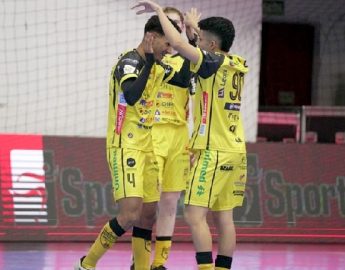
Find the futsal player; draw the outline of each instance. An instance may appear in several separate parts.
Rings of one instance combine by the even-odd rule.
[[[222,17],[212,17],[201,20],[198,24],[200,34],[198,44],[199,48],[195,48],[182,39],[178,32],[174,29],[159,5],[151,0],[139,1],[134,8],[145,7],[136,13],[156,12],[159,17],[166,36],[173,47],[182,55],[191,61],[191,70],[198,74],[195,102],[195,119],[193,135],[189,145],[196,155],[196,160],[191,170],[188,189],[185,196],[185,219],[191,230],[194,247],[196,251],[196,259],[199,269],[214,269],[212,253],[212,239],[206,217],[208,212],[212,211],[219,236],[218,253],[215,262],[215,269],[231,269],[232,258],[236,243],[236,236],[233,218],[233,207],[242,206],[246,180],[246,151],[244,135],[240,111],[244,77],[248,70],[244,58],[228,53],[235,37],[235,31],[231,21]]]
[[[180,195],[186,188],[186,182],[189,175],[189,152],[188,150],[189,136],[188,124],[189,88],[173,85],[168,83],[162,84],[159,88],[156,99],[156,108],[154,122],[152,132],[154,151],[159,168],[159,177],[162,184],[161,194],[158,206],[158,213],[156,225],[156,236],[154,257],[151,270],[161,270],[166,269],[164,266],[169,256],[175,224],[177,206]],[[172,20],[178,25],[183,33],[185,29],[183,13],[174,7],[165,7],[163,11]],[[177,70],[180,70],[184,60],[177,52],[165,56],[163,62],[173,67]],[[194,38],[193,31],[189,31],[189,37]]]
[[[172,237],[174,230],[177,206],[181,191],[185,191],[187,178],[189,174],[189,153],[188,149],[189,133],[187,120],[189,113],[189,88],[171,84],[168,82],[161,85],[157,94],[156,101],[156,108],[153,128],[152,133],[154,151],[159,168],[159,177],[161,185],[161,194],[159,202],[158,213],[156,225],[156,237],[154,258],[151,267],[152,270],[159,270],[166,269],[164,265],[168,259],[172,242]],[[185,29],[183,13],[174,7],[165,7],[164,12],[178,25],[183,33]],[[166,54],[162,61],[177,70],[181,69],[184,60],[176,51],[171,54]],[[195,37],[193,29],[187,29],[187,34],[191,43]],[[130,269],[134,270],[135,267],[133,263]]]
[[[150,259],[152,226],[155,220],[156,206],[159,196],[158,168],[153,152],[151,133],[155,109],[155,100],[159,86],[164,82],[176,80],[181,83],[182,78],[169,66],[160,63],[163,56],[171,50],[170,46],[165,37],[157,16],[152,16],[145,25],[144,38],[137,48],[124,53],[120,56],[117,63],[112,69],[109,88],[109,104],[107,142],[107,159],[111,173],[115,199],[119,208],[119,212],[117,216],[107,222],[86,255],[77,262],[74,269],[79,270],[95,269],[97,262],[104,254],[126,231],[133,228],[133,250],[136,268],[148,270],[150,266]],[[177,29],[176,23],[172,22]]]

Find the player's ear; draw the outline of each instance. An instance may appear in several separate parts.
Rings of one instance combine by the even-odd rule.
[[[211,40],[210,42],[210,46],[211,50],[215,50],[217,47],[217,42],[215,40]]]

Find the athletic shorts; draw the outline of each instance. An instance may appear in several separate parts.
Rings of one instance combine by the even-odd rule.
[[[198,150],[196,153],[196,158],[191,171],[188,186],[185,196],[185,204],[188,205],[200,206],[209,208],[214,211],[221,211],[233,209],[234,207],[242,205],[244,197],[247,172],[247,161],[245,153],[235,153],[212,150]]]
[[[123,198],[134,197],[142,197],[144,202],[152,202],[159,201],[160,195],[160,190],[158,178],[158,166],[153,151],[149,152],[144,152],[139,150],[123,148],[107,148],[107,156],[109,168],[111,173],[113,189],[113,194],[116,201]]]
[[[188,145],[189,141],[189,133],[187,125],[179,125],[181,126],[166,124],[154,125],[152,129],[152,136],[154,151],[159,168],[159,179],[163,192],[177,192],[185,190],[190,168]]]

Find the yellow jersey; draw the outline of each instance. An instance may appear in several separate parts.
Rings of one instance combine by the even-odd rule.
[[[174,70],[168,66],[164,66],[154,63],[151,69],[149,77],[145,88],[139,100],[133,106],[127,105],[121,86],[124,81],[130,78],[137,78],[140,72],[145,65],[145,61],[135,49],[121,55],[118,60],[117,64],[112,68],[109,86],[108,126],[107,133],[107,148],[114,147],[135,149],[145,151],[153,151],[152,147],[151,130],[154,119],[155,105],[155,99],[157,95],[158,88],[162,83],[171,79],[174,74]]]
[[[159,89],[157,93],[156,100],[156,107],[154,120],[154,124],[164,124],[183,125],[187,124],[188,110],[189,91],[188,87],[183,87],[172,84],[168,82],[163,82]],[[180,71],[182,66],[185,60],[179,55],[177,54],[175,55],[171,55],[163,57],[163,62],[168,65],[172,67],[175,71]]]
[[[200,55],[199,60],[197,64],[191,64],[191,71],[197,73],[197,81],[195,97],[194,114],[194,128],[190,144],[190,149],[204,149],[233,152],[242,153],[246,152],[244,133],[240,111],[241,107],[241,98],[244,81],[244,76],[248,71],[245,60],[240,56],[228,54],[227,55],[210,53],[198,48]]]

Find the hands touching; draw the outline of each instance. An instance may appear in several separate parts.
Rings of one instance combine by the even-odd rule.
[[[201,13],[196,10],[198,9],[194,8],[191,8],[191,10],[185,13],[185,19],[184,24],[185,22],[186,27],[189,27],[199,32],[198,22],[199,22],[201,15]]]

